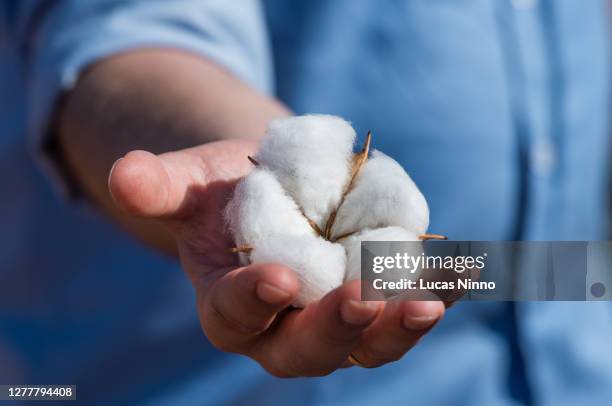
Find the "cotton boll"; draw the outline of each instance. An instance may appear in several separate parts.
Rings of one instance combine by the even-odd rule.
[[[328,217],[340,201],[343,189],[349,180],[355,131],[348,122],[338,117],[326,115],[309,115],[304,116],[278,119],[271,122],[256,158],[260,165],[274,173],[288,194],[292,196],[307,216],[323,228]]]
[[[419,241],[418,235],[400,227],[386,227],[375,229],[367,229],[338,241],[345,247],[347,257],[345,281],[361,279],[361,241]],[[417,256],[422,253],[422,244],[415,244],[413,248],[409,254]],[[384,277],[392,275],[382,273],[380,278],[390,280],[397,280],[397,277]],[[388,252],[378,252],[375,254],[386,255],[390,255],[393,247],[389,246]],[[412,275],[418,276],[418,272]]]
[[[345,269],[345,253],[343,247],[338,244],[333,244],[317,236],[293,200],[284,190],[273,174],[266,169],[256,168],[238,184],[225,212],[228,227],[233,236],[237,245],[249,245],[253,250],[249,253],[240,253],[241,264],[276,262],[286,265],[297,273],[301,283],[301,289],[295,305],[303,307],[311,301],[319,299],[331,290],[341,285],[344,277]]]
[[[289,197],[273,174],[268,170],[257,168],[237,185],[233,196],[226,208],[225,216],[229,229],[232,234],[237,245],[250,245],[257,246],[271,235],[302,236],[313,236],[314,232],[291,197]],[[242,265],[248,263],[248,256],[241,252],[240,257]]]
[[[355,157],[357,175],[351,185],[349,193],[343,198],[343,194],[351,182],[354,162],[353,147],[355,133],[350,124],[338,117],[318,115],[279,119],[272,122],[254,160],[255,169],[239,183],[225,213],[228,227],[234,237],[242,264],[274,262],[284,264],[296,272],[302,284],[295,305],[302,307],[313,301],[318,300],[345,281],[360,278],[361,254],[360,241],[418,241],[418,235],[426,232],[429,221],[429,211],[426,201],[414,183],[398,163],[380,152],[373,152],[371,158],[364,162],[368,149]],[[397,280],[397,274],[383,274],[382,279]],[[420,243],[414,246],[414,256],[419,256],[421,247]],[[333,225],[330,236],[325,227],[328,222]],[[322,230],[313,231],[312,220]],[[355,233],[349,237],[337,238],[350,233]]]
[[[251,263],[262,263],[275,262],[280,263],[292,269],[298,276],[301,285],[299,294],[293,305],[304,308],[310,302],[321,299],[325,294],[341,285],[344,279],[346,258],[344,248],[340,245],[331,243],[318,237],[308,236],[289,236],[276,234],[270,236],[264,240],[259,241],[251,255]]]
[[[377,228],[391,226],[399,226],[418,235],[426,232],[429,224],[429,211],[426,200],[410,177],[396,161],[379,151],[374,151],[371,157],[361,170],[352,189],[346,197],[338,212],[332,232],[334,238],[349,233],[367,228]]]

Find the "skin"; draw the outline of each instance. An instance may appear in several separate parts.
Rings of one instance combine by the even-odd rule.
[[[243,83],[210,61],[182,52],[160,49],[150,49],[130,52],[101,61],[84,73],[71,93],[66,96],[58,111],[58,140],[62,157],[70,173],[85,194],[104,211],[144,242],[171,255],[177,255],[196,292],[198,313],[204,333],[218,349],[252,357],[272,374],[280,377],[321,376],[351,365],[346,359],[351,353],[363,366],[374,367],[398,360],[426,334],[444,314],[444,303],[433,301],[361,302],[359,281],[347,283],[302,310],[290,307],[299,290],[298,281],[293,271],[280,264],[262,264],[239,267],[236,254],[228,253],[234,243],[225,230],[221,213],[237,181],[253,168],[245,157],[254,153],[270,119],[291,114],[284,106]]]

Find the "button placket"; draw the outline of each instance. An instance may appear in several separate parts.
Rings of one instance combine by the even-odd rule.
[[[539,176],[549,176],[555,169],[558,161],[557,150],[551,139],[545,138],[536,140],[532,146],[531,145],[530,158],[531,168],[533,173]]]

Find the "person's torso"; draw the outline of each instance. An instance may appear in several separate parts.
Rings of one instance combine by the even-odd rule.
[[[342,115],[353,122],[361,135],[371,128],[375,145],[404,164],[428,198],[432,214],[432,229],[458,239],[598,239],[604,230],[607,91],[607,51],[603,1],[574,1],[558,7],[545,2],[552,10],[512,9],[512,2],[476,0],[336,1],[285,2],[265,1],[273,46],[279,97],[298,113],[321,112]],[[100,217],[59,202],[34,162],[25,137],[24,92],[27,88],[17,49],[0,33],[0,180],[3,184],[0,259],[0,359],[0,381],[76,383],[91,394],[109,389],[109,399],[143,400],[165,391],[159,403],[250,402],[333,403],[342,400],[366,404],[378,400],[440,404],[512,404],[505,389],[510,353],[486,322],[496,307],[462,304],[402,362],[376,371],[352,369],[321,379],[280,381],[267,375],[250,360],[213,351],[198,327],[190,286],[175,264],[150,253]],[[550,329],[532,338],[536,344],[558,333],[568,335],[567,331]],[[591,360],[585,371],[600,371],[601,365]],[[582,365],[578,354],[572,362]],[[537,315],[537,307],[525,311]],[[526,340],[527,348],[539,348]],[[563,314],[572,317],[571,307]]]

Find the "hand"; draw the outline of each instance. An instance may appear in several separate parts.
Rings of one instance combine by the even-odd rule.
[[[300,288],[294,272],[280,264],[262,264],[239,267],[236,255],[228,251],[235,244],[225,229],[222,213],[237,181],[253,168],[246,157],[255,153],[258,144],[249,140],[221,141],[157,156],[143,151],[132,151],[115,164],[109,178],[109,188],[117,205],[132,215],[160,220],[175,237],[182,266],[190,278],[196,291],[197,305],[202,327],[209,340],[220,350],[243,354],[256,360],[273,375],[283,377],[326,375],[341,367],[351,366],[347,359],[350,354],[363,366],[374,367],[400,359],[444,315],[444,303],[432,301],[360,302],[360,282],[354,281],[337,288],[322,299],[300,310],[290,306]]]

